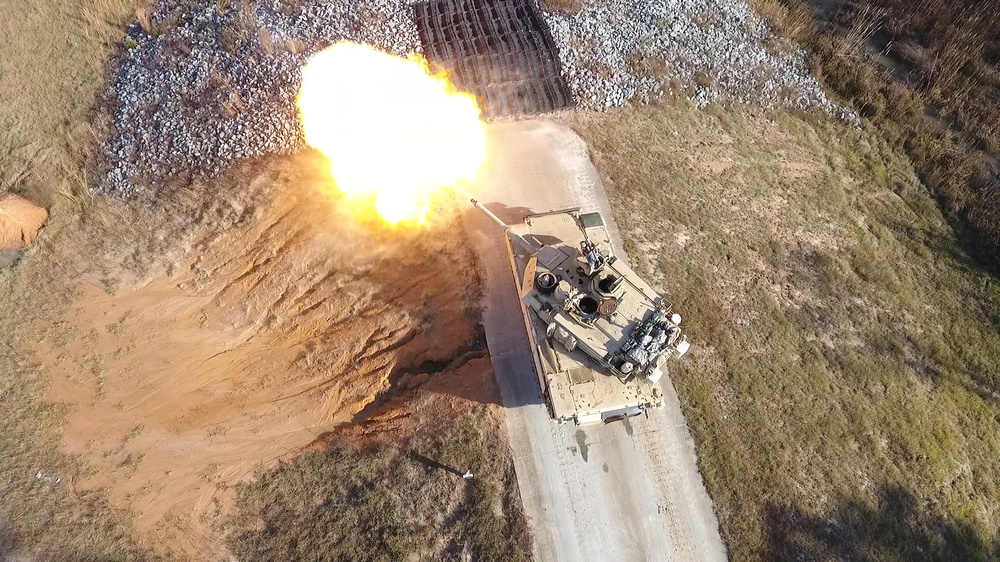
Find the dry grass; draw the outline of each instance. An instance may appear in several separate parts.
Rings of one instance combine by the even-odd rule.
[[[366,448],[337,443],[325,452],[304,455],[278,469],[259,474],[257,481],[240,487],[239,513],[232,534],[232,551],[242,561],[305,560],[345,560],[360,561],[411,560],[485,560],[518,562],[530,559],[530,539],[515,491],[513,468],[508,456],[494,454],[508,446],[503,434],[492,427],[501,421],[483,406],[450,422],[440,434],[423,437],[399,446],[387,444]],[[461,474],[471,468],[476,475],[472,480],[464,480]]]
[[[778,31],[811,51],[811,67],[821,81],[880,128],[888,142],[908,153],[920,178],[928,185],[967,246],[987,269],[996,269],[1000,261],[1000,213],[993,211],[1000,207],[1000,117],[995,105],[1000,93],[1000,36],[995,32],[1000,22],[1000,1],[953,3],[934,0],[915,3],[902,0],[849,2],[833,13],[817,14],[802,0],[755,0],[754,6]]]
[[[36,244],[16,269],[0,271],[0,411],[0,449],[0,482],[5,498],[0,507],[0,559],[15,552],[30,552],[45,560],[135,560],[148,558],[129,534],[124,514],[111,509],[101,493],[76,493],[70,476],[80,468],[76,461],[59,452],[58,432],[64,411],[35,401],[44,379],[31,358],[18,353],[20,343],[35,336],[29,329],[31,320],[70,297],[47,289],[79,274],[69,261],[42,262],[60,255],[87,255],[88,245],[75,241],[85,229],[99,230],[113,220],[114,213],[88,195],[84,164],[90,133],[88,122],[90,107],[103,84],[105,61],[128,20],[135,17],[138,0],[91,0],[78,4],[45,0],[37,2],[15,1],[6,10],[17,15],[0,21],[0,128],[0,191],[16,192],[50,208],[51,218]]]
[[[703,71],[697,71],[694,75],[693,79],[696,85],[702,88],[709,88],[713,86],[715,82],[714,77],[710,73]]]
[[[56,205],[54,216],[59,220],[60,207],[67,199],[86,198],[82,164],[89,139],[88,112],[103,83],[106,60],[114,42],[121,37],[125,23],[135,17],[140,0],[92,0],[79,4],[49,1],[37,2],[18,2],[8,8],[19,16],[0,21],[0,35],[5,38],[0,53],[0,121],[3,132],[0,143],[5,173],[0,190],[22,193],[48,206]],[[13,178],[8,170],[16,171]]]
[[[578,127],[592,149],[598,167],[613,180],[610,197],[632,259],[684,312],[695,350],[671,375],[697,440],[699,458],[734,560],[994,560],[1000,557],[1000,464],[1000,436],[995,429],[1000,407],[1000,285],[973,269],[937,207],[914,175],[908,160],[879,138],[877,131],[859,131],[826,122],[811,122],[785,113],[749,114],[712,108],[702,113],[682,104],[624,110],[581,118]]]

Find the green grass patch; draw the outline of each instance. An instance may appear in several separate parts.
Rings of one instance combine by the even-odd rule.
[[[983,268],[995,270],[1000,259],[1000,112],[995,109],[1000,87],[1000,36],[996,32],[1000,17],[996,2],[963,2],[927,1],[914,4],[905,0],[863,0],[831,9],[799,0],[754,0],[753,4],[778,33],[809,50],[811,70],[824,85],[878,129],[879,136],[912,159],[913,166],[956,229],[964,247],[973,253]],[[875,180],[882,182],[891,177],[878,163],[871,169]]]
[[[975,267],[904,156],[875,133],[781,112],[695,110],[688,106],[667,104],[578,117],[576,126],[592,148],[599,168],[614,182],[609,194],[632,261],[680,309],[695,347],[671,372],[686,415],[696,437],[699,460],[734,560],[991,560],[1000,556],[996,521],[1000,513],[1000,436],[996,430],[1000,414],[1000,292]]]

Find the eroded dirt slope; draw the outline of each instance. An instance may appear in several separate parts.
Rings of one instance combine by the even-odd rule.
[[[355,218],[355,209],[330,193],[321,158],[308,154],[275,160],[212,186],[220,191],[205,204],[197,197],[160,204],[173,214],[156,213],[132,214],[127,206],[117,207],[121,223],[110,227],[141,233],[134,251],[110,251],[68,284],[69,303],[49,325],[33,351],[52,381],[47,399],[70,406],[63,441],[66,450],[83,455],[87,465],[70,480],[77,493],[105,487],[113,504],[134,511],[138,529],[152,542],[203,559],[206,552],[222,554],[223,542],[218,527],[232,500],[231,486],[250,477],[258,466],[269,466],[345,422],[364,420],[395,394],[427,381],[436,370],[457,368],[483,354],[477,323],[478,281],[449,208],[422,230],[389,228]],[[475,388],[461,391],[476,399]]]

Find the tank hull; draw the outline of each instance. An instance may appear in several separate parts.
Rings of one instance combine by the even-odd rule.
[[[509,226],[507,246],[514,281],[519,290],[522,314],[530,342],[540,387],[553,418],[561,422],[573,421],[580,425],[606,422],[642,413],[645,409],[663,406],[663,397],[660,385],[641,378],[624,376],[614,368],[608,359],[614,355],[639,323],[653,311],[670,306],[620,260],[612,260],[602,271],[618,276],[622,281],[616,292],[624,297],[616,300],[616,311],[585,324],[559,306],[559,297],[546,287],[540,289],[536,281],[539,272],[551,273],[560,280],[581,288],[592,281],[580,268],[582,263],[578,249],[586,237],[611,254],[610,238],[599,216],[590,215],[590,226],[581,223],[580,215],[573,210],[528,216],[523,224]],[[515,244],[512,240],[527,240],[540,249],[532,254],[520,243]],[[575,344],[568,346],[552,335],[555,330]]]

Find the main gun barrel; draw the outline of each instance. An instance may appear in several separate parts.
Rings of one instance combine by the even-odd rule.
[[[472,204],[483,212],[491,219],[496,223],[502,228],[506,230],[510,228],[507,224],[498,217],[475,198],[472,198],[471,201]]]
[[[487,208],[475,198],[470,199],[472,204],[486,214],[489,218],[503,229],[508,238],[518,246],[530,254],[534,254],[538,251],[537,247],[529,242],[524,237],[517,233],[512,231],[510,225],[508,225]]]

